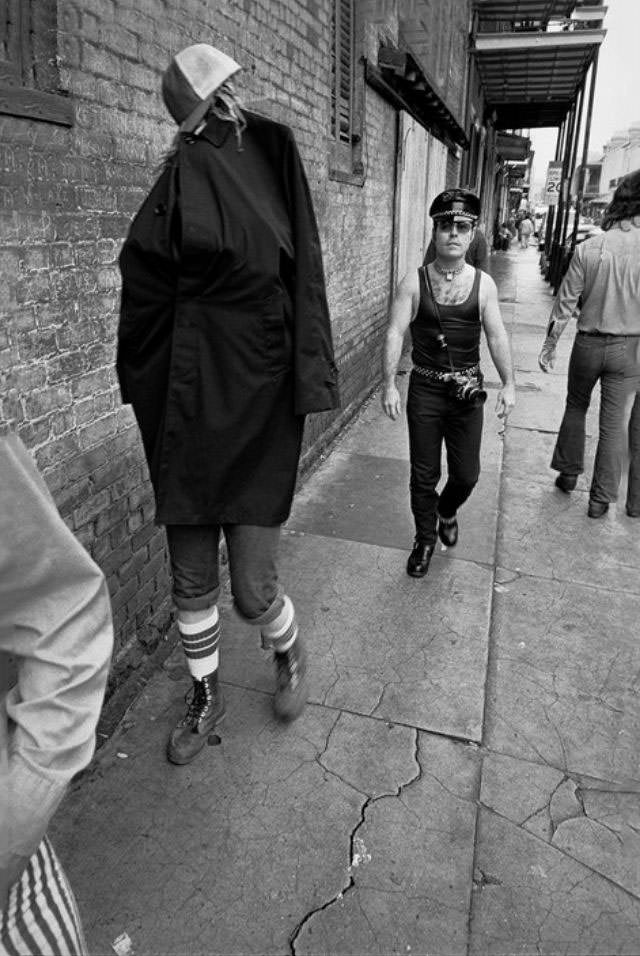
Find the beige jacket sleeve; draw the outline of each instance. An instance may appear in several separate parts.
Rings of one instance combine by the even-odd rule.
[[[0,718],[0,904],[42,838],[71,778],[88,764],[95,750],[95,730],[104,694],[113,641],[110,604],[104,576],[61,519],[43,481],[26,449],[16,437],[0,438],[0,652],[3,680]],[[8,659],[13,659],[17,682],[8,690]]]

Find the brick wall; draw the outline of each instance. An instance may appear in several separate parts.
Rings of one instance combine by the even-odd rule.
[[[363,185],[339,183],[328,176],[330,6],[327,0],[248,0],[210,4],[201,0],[100,0],[58,0],[58,55],[59,81],[75,102],[75,125],[70,128],[24,118],[0,116],[0,319],[0,422],[16,431],[32,450],[65,519],[107,574],[113,605],[117,642],[111,689],[162,647],[171,623],[169,580],[163,533],[153,525],[153,502],[139,437],[130,408],[122,406],[113,373],[119,289],[118,253],[129,222],[154,178],[154,169],[174,133],[159,96],[159,76],[173,53],[192,41],[214,42],[245,65],[241,86],[248,104],[293,126],[307,170],[322,237],[337,358],[341,373],[343,412],[309,418],[305,448],[318,451],[376,383],[382,330],[387,310],[392,259],[395,114],[371,89],[364,90]]]

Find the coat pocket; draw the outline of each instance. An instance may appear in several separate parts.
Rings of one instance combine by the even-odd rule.
[[[292,360],[292,345],[290,328],[285,310],[283,293],[279,289],[263,301],[260,308],[265,357],[269,374],[274,375],[282,374],[291,368]]]

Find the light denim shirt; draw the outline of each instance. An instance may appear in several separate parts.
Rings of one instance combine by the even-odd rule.
[[[582,295],[582,304],[577,321],[578,331],[623,335],[640,335],[640,222],[636,225],[625,219],[604,233],[591,237],[576,247],[568,269],[560,288],[550,316],[550,326],[557,323],[559,334],[573,314]]]
[[[95,749],[95,730],[102,702],[113,643],[113,633],[109,598],[104,575],[64,524],[27,450],[15,436],[0,438],[0,673],[3,679],[0,688],[0,908],[4,906],[7,890],[18,878],[42,838],[71,778],[89,763]],[[7,689],[8,656],[15,658],[18,682]]]

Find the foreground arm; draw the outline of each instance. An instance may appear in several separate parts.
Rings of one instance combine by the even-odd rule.
[[[499,308],[497,291],[495,283],[491,277],[483,273],[481,278],[480,301],[481,318],[492,360],[500,376],[503,385],[498,394],[496,404],[496,413],[499,418],[506,418],[515,404],[516,399],[515,390],[515,381],[509,340],[502,319]]]
[[[62,521],[45,486],[24,446],[14,437],[0,439],[0,486],[3,490],[0,517],[0,656],[11,655],[17,664],[17,683],[8,691],[0,715],[0,909],[4,904],[9,887],[17,880],[41,840],[71,778],[89,763],[94,751],[96,725],[102,703],[113,640],[109,598],[104,576]]]
[[[566,326],[575,313],[579,298],[584,289],[585,272],[583,261],[583,245],[576,247],[567,271],[562,282],[552,309],[545,339],[538,360],[539,366],[543,371],[548,372],[555,362],[555,352],[557,343]]]
[[[390,319],[383,351],[383,379],[382,406],[385,413],[394,421],[399,415],[401,408],[400,394],[396,385],[396,375],[402,352],[404,337],[411,321],[417,309],[419,294],[417,271],[413,275],[404,277],[399,285],[391,306]]]

